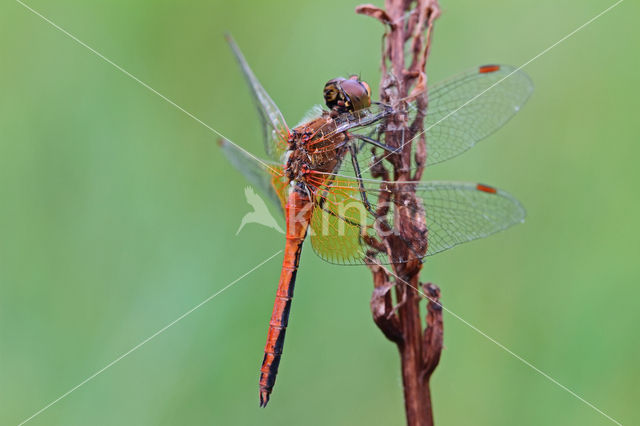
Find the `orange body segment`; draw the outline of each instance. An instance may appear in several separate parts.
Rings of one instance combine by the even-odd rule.
[[[283,348],[297,271],[299,264],[302,247],[310,221],[313,204],[308,194],[296,189],[290,192],[285,208],[286,218],[286,242],[283,263],[270,323],[260,377],[260,407],[266,406],[275,382]]]

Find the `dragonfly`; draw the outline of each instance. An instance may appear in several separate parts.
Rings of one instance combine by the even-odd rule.
[[[229,35],[227,40],[249,86],[263,125],[265,150],[269,159],[259,158],[228,140],[220,140],[221,148],[231,164],[280,208],[285,217],[286,229],[284,256],[260,371],[259,390],[260,406],[265,407],[269,401],[280,363],[303,242],[309,236],[314,252],[327,262],[341,264],[390,264],[407,262],[444,251],[459,244],[488,236],[523,221],[526,211],[515,198],[506,192],[488,185],[469,182],[415,181],[399,182],[381,178],[380,167],[386,157],[398,154],[404,146],[392,147],[385,143],[391,130],[387,123],[392,115],[398,112],[392,106],[372,101],[370,86],[357,76],[332,79],[326,83],[323,93],[326,108],[316,106],[293,128],[289,127],[279,109],[255,76],[239,48]],[[428,88],[428,114],[420,114],[417,107],[409,102],[406,111],[407,120],[422,120],[427,152],[426,167],[460,155],[509,121],[527,100],[534,88],[530,79],[521,69],[503,65],[486,65],[475,68]],[[411,220],[427,229],[422,238],[411,241],[403,241],[390,213],[403,207]],[[384,235],[389,235],[408,248],[408,256],[398,257],[381,242]],[[419,204],[407,205],[408,192],[418,195]]]

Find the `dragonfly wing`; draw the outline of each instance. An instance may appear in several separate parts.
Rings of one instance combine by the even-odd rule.
[[[323,203],[317,202],[311,221],[311,243],[317,254],[326,261],[343,264],[366,263],[365,254],[375,258],[382,263],[402,263],[403,259],[389,259],[383,247],[375,250],[375,241],[382,221],[370,212],[380,212],[387,206],[389,214],[386,219],[390,232],[394,234],[393,213],[399,208],[409,209],[408,220],[416,222],[416,230],[426,226],[426,256],[436,254],[462,243],[486,237],[523,221],[525,216],[524,208],[515,198],[505,192],[483,184],[452,182],[428,182],[404,183],[363,180],[361,189],[357,179],[333,175],[330,182],[318,188]],[[400,192],[414,190],[421,203],[413,208],[397,201]],[[414,248],[424,247],[425,241],[409,242]],[[366,208],[362,198],[363,191],[370,207]],[[425,223],[421,219],[424,211]],[[389,197],[389,191],[396,194]]]
[[[427,114],[424,125],[427,145],[427,164],[431,165],[447,160],[464,152],[505,124],[521,107],[532,93],[533,85],[527,74],[514,67],[502,65],[488,65],[475,68],[460,75],[435,85],[429,90]]]
[[[243,174],[248,181],[269,197],[269,199],[281,208],[283,213],[286,202],[287,196],[288,181],[284,175],[282,166],[278,164],[264,161],[259,161],[254,157],[245,151],[228,141],[224,139],[219,143],[225,155],[234,167]]]
[[[316,199],[310,225],[310,238],[312,246],[317,255],[327,262],[339,264],[360,264],[365,263],[365,257],[370,249],[365,239],[375,237],[374,219],[363,203],[357,179],[344,177],[330,176],[324,183],[316,187]],[[389,263],[384,252],[373,251],[372,257],[377,257],[381,263]],[[377,192],[373,191],[367,196],[374,197],[369,201],[374,207],[377,201]]]
[[[508,228],[525,220],[525,210],[518,200],[506,192],[486,185],[475,183],[445,182],[425,182],[418,185],[415,192],[423,200],[426,219],[427,230],[427,256],[441,252],[462,243],[485,237]]]
[[[268,156],[276,161],[281,161],[282,157],[288,146],[289,130],[285,121],[279,109],[255,76],[245,59],[242,53],[230,35],[228,35],[227,40],[251,89],[255,102],[263,124],[265,149]]]

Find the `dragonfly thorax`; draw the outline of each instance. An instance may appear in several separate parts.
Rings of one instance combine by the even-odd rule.
[[[285,156],[285,174],[291,180],[306,181],[313,172],[327,173],[333,172],[347,151],[348,136],[343,132],[336,131],[337,125],[329,112],[325,111],[321,116],[299,126],[292,130],[288,142],[288,150]]]

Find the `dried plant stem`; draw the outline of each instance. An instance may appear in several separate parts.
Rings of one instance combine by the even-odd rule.
[[[370,264],[374,285],[371,307],[374,321],[387,338],[397,344],[400,353],[406,416],[408,426],[422,426],[433,425],[433,418],[429,380],[438,363],[442,347],[442,315],[439,303],[440,290],[432,284],[421,285],[418,278],[423,264],[416,258],[426,254],[426,244],[418,244],[411,249],[405,241],[425,241],[427,230],[421,202],[412,191],[399,191],[388,196],[395,197],[396,210],[379,214],[393,214],[394,228],[400,233],[381,237],[381,250],[386,250],[390,258],[414,259],[404,263],[394,264],[392,272],[380,265]],[[392,106],[397,113],[388,119],[385,132],[385,141],[389,146],[402,147],[401,153],[391,155],[372,170],[373,174],[386,180],[403,181],[419,180],[423,172],[427,154],[423,125],[427,107],[427,82],[425,67],[429,52],[434,21],[441,14],[437,0],[385,0],[385,10],[372,5],[360,5],[355,12],[378,19],[387,29],[383,38],[382,73],[380,92],[381,101]],[[423,299],[418,290],[428,295],[431,301],[427,307],[426,328],[421,318],[419,304]],[[412,122],[408,122],[405,105],[408,101],[415,102],[418,111]],[[395,291],[395,306],[391,291]]]

